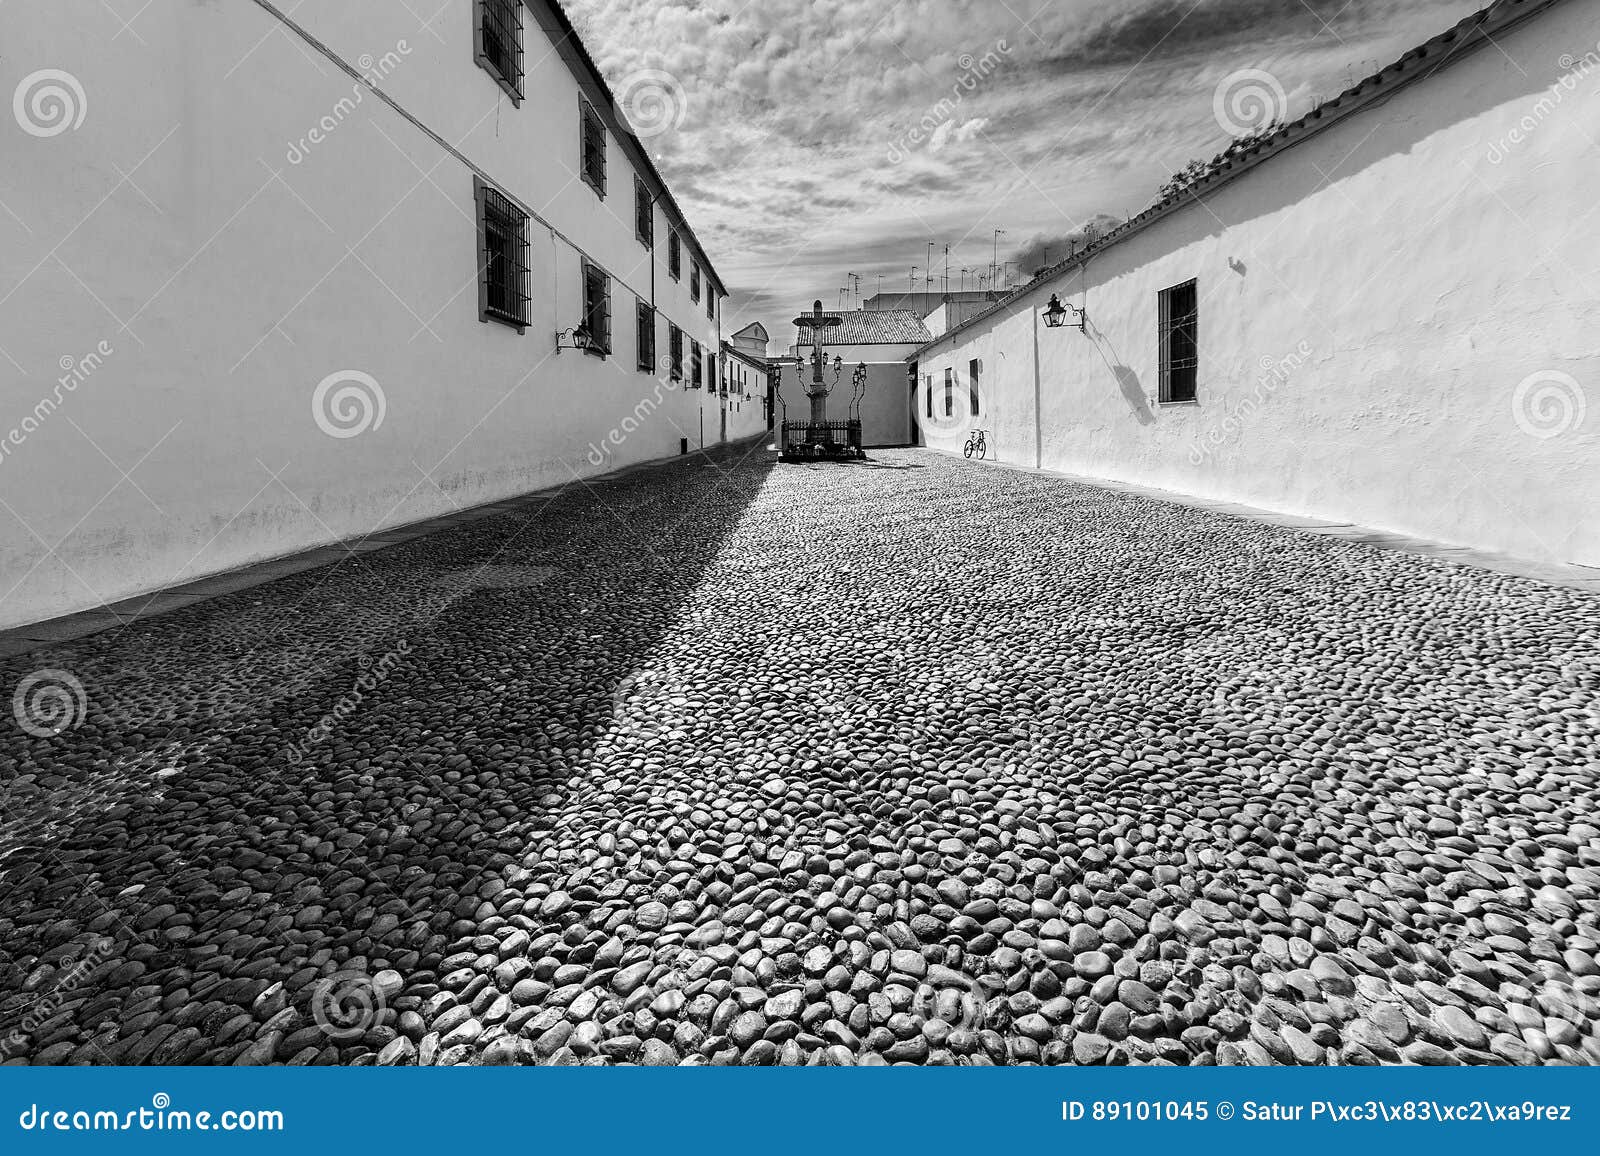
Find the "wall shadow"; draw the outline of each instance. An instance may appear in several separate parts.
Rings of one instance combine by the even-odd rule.
[[[626,762],[648,746],[650,735],[616,725],[678,692],[648,662],[776,464],[771,451],[746,445],[708,451],[659,467],[566,488],[477,521],[0,665],[8,688],[38,666],[70,671],[86,690],[80,722],[56,737],[23,737],[0,753],[5,802],[31,806],[38,822],[0,852],[0,1007],[51,1000],[67,1010],[21,1048],[33,1063],[369,1062],[403,1013],[442,987],[447,959],[487,931],[541,927],[504,886],[538,872],[567,781],[603,755]],[[341,1039],[322,1029],[333,995],[372,995],[370,975],[395,969],[405,984],[366,1030]],[[183,1016],[145,1014],[180,991]],[[577,914],[597,906],[594,895],[575,894]]]
[[[1091,323],[1086,323],[1085,331],[1096,351],[1109,370],[1118,389],[1140,426],[1154,424],[1155,415],[1150,406],[1146,392],[1135,370],[1121,360],[1107,335]],[[1112,351],[1108,357],[1107,350]]]

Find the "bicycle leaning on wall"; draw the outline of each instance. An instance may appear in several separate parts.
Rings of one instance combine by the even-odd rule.
[[[971,430],[964,447],[964,457],[970,459],[975,456],[981,460],[986,459],[987,452],[986,431],[976,428]]]

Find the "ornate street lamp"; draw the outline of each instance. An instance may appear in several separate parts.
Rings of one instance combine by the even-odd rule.
[[[556,332],[556,352],[557,356],[563,348],[586,351],[592,346],[592,340],[586,324],[580,324],[570,329]],[[568,344],[563,345],[563,338],[568,340]]]
[[[1050,328],[1059,328],[1067,324],[1069,315],[1075,315],[1075,319],[1070,324],[1074,327],[1084,329],[1086,325],[1086,315],[1083,309],[1062,304],[1057,295],[1053,293],[1043,314],[1046,326]]]

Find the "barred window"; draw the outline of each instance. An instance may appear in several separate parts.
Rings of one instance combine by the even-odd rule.
[[[700,269],[697,262],[691,262],[690,293],[692,302],[699,302],[701,295],[701,278]]]
[[[1159,292],[1159,397],[1162,402],[1187,402],[1197,400],[1198,341],[1197,326],[1198,301],[1196,281],[1191,281]]]
[[[528,265],[528,237],[529,219],[512,201],[476,176],[474,181],[479,243],[479,300],[481,320],[493,320],[515,326],[521,332],[529,322]]]
[[[681,266],[682,262],[681,239],[676,230],[672,230],[669,235],[668,258],[668,266],[669,274],[676,280],[681,280]]]
[[[649,189],[642,179],[635,177],[636,203],[636,238],[647,247],[653,247],[654,235],[653,223],[654,205]]]
[[[671,380],[681,382],[684,376],[683,355],[683,332],[675,325],[669,324],[669,344],[670,376]]]
[[[954,373],[953,368],[945,368],[944,373],[944,416],[949,417],[954,416]]]
[[[478,0],[479,16],[475,29],[475,53],[477,62],[494,77],[515,103],[520,104],[523,95],[522,0]]]
[[[706,280],[706,313],[709,320],[715,320],[716,300],[716,295],[711,286],[710,277],[708,272]]]
[[[655,313],[652,307],[640,301],[637,305],[637,325],[636,334],[637,352],[636,365],[639,370],[653,373],[655,366],[655,340],[656,334]]]
[[[979,390],[980,376],[980,363],[978,359],[970,359],[969,364],[969,407],[971,416],[979,416],[980,410]]]
[[[583,323],[590,340],[588,352],[601,356],[610,353],[610,278],[601,267],[585,260],[583,267]]]
[[[699,389],[703,386],[703,372],[701,352],[701,347],[698,341],[691,340],[691,354],[692,388]]]
[[[600,116],[588,102],[580,100],[581,175],[584,181],[603,197],[606,192],[606,130]]]

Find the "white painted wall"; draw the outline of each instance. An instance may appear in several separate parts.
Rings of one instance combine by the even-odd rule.
[[[930,432],[932,445],[958,454],[970,425],[989,427],[1001,460],[1363,524],[1537,559],[1600,565],[1600,217],[1595,211],[1596,140],[1600,138],[1600,65],[1563,85],[1561,59],[1595,53],[1600,0],[1569,0],[1497,39],[1503,51],[1485,48],[1268,161],[1066,274],[922,354],[918,370],[939,380],[950,365],[964,384],[970,357],[982,361],[985,415]],[[1198,405],[1162,405],[1157,400],[1157,293],[1198,277],[1200,352]],[[1036,318],[1052,292],[1088,308],[1089,332],[1046,329]],[[1036,452],[1036,381],[1042,437]]]
[[[355,104],[356,83],[249,0],[175,0],[142,8],[129,35],[87,3],[0,5],[1,81],[7,94],[40,69],[66,70],[83,89],[83,123],[54,135],[31,135],[9,114],[0,121],[0,397],[0,627],[37,620],[260,560],[679,451],[679,436],[716,437],[715,399],[667,388],[635,368],[634,296],[657,299],[661,356],[669,317],[714,350],[719,326],[667,272],[663,207],[656,207],[657,260],[634,238],[632,169],[613,131],[604,201],[577,178],[579,82],[531,20],[526,28],[527,96],[518,109],[473,59],[473,2],[459,0],[430,24],[392,0],[299,5],[294,18],[357,68],[393,55],[382,89],[553,226],[532,225],[532,323],[525,333],[479,321],[472,170],[370,93]],[[579,321],[579,253],[562,233],[612,274],[614,358],[554,354],[554,333]],[[331,373],[367,373],[383,392],[384,419],[354,437],[327,437],[313,418],[313,390]]]

